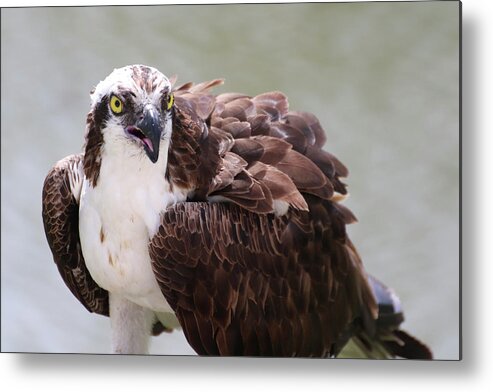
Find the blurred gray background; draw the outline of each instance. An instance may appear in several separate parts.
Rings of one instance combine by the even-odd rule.
[[[41,187],[49,168],[64,156],[81,151],[90,89],[117,67],[139,62],[156,67],[169,76],[178,75],[178,83],[224,77],[227,84],[216,91],[236,91],[254,95],[271,89],[286,92],[292,109],[315,112],[328,135],[326,148],[340,158],[350,169],[348,202],[360,222],[348,228],[368,271],[395,289],[403,302],[406,318],[403,328],[430,344],[437,359],[457,359],[459,355],[459,7],[458,2],[376,3],[370,3],[52,8],[1,9],[1,351],[102,353],[110,351],[109,319],[88,313],[68,291],[58,274],[45,239],[41,217]],[[193,354],[180,331],[153,339],[151,354]]]

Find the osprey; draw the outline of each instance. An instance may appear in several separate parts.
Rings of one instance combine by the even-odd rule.
[[[366,273],[358,253],[346,234],[346,225],[356,221],[352,213],[340,203],[347,191],[341,179],[349,174],[344,164],[324,149],[325,134],[316,117],[311,113],[289,111],[287,98],[281,92],[270,92],[251,97],[237,93],[211,94],[211,88],[223,83],[219,80],[173,88],[173,83],[157,69],[140,64],[116,69],[91,92],[91,108],[87,118],[84,152],[61,160],[48,172],[43,189],[43,220],[47,239],[59,271],[68,288],[89,311],[111,317],[112,349],[115,353],[147,353],[149,337],[181,326],[192,348],[200,355],[298,356],[335,357],[350,339],[361,353],[371,357],[396,356],[411,358],[432,358],[428,347],[398,328],[403,319],[399,301],[392,291]]]

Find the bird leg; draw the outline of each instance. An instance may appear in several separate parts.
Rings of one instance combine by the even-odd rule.
[[[151,310],[142,307],[117,294],[110,293],[109,298],[112,341],[112,352],[116,354],[148,354],[149,339],[151,334],[152,325],[155,318],[154,314]]]

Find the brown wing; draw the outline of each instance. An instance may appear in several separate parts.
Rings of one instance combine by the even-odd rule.
[[[45,232],[54,260],[65,283],[73,294],[89,311],[108,316],[108,293],[96,284],[86,267],[80,245],[78,221],[80,188],[78,194],[74,196],[71,189],[80,185],[83,177],[82,166],[83,154],[69,156],[57,163],[49,172],[44,183],[42,197],[42,213]]]
[[[316,117],[309,113],[289,111],[287,98],[280,92],[265,93],[252,98],[242,94],[228,93],[215,96],[210,93],[209,89],[223,82],[217,80],[196,85],[188,83],[175,90],[176,100],[174,112],[174,130],[172,134],[168,166],[168,177],[175,185],[194,189],[191,201],[216,200],[228,200],[250,211],[261,213],[278,212],[279,201],[295,209],[306,210],[307,206],[302,193],[314,195],[327,201],[347,191],[339,178],[347,176],[347,170],[337,158],[321,149],[325,142],[325,134]]]
[[[389,315],[383,311],[376,321],[377,310],[369,284],[378,292],[373,280],[367,281],[357,252],[346,236],[345,225],[355,220],[350,212],[336,203],[347,193],[341,178],[348,176],[348,170],[336,157],[322,149],[326,141],[325,133],[316,117],[310,113],[289,111],[287,97],[279,92],[264,93],[252,98],[243,94],[225,93],[214,97],[209,90],[223,81],[216,80],[195,85],[188,83],[175,90],[176,97],[174,129],[169,155],[168,176],[172,183],[193,189],[188,201],[227,201],[241,207],[195,204],[175,207],[163,217],[163,226],[151,245],[155,260],[154,267],[164,293],[177,309],[188,339],[200,354],[318,355],[337,353],[353,334],[368,356],[375,356],[376,347],[383,347],[388,355],[428,357],[427,347],[398,329],[402,319],[384,324]],[[272,213],[282,214],[290,206],[288,215],[276,219]],[[189,214],[193,223],[185,221]]]
[[[307,195],[309,211],[291,211],[285,216],[277,217],[273,214],[256,214],[231,203],[184,203],[173,206],[163,214],[159,231],[152,240],[149,248],[155,274],[164,295],[176,313],[190,344],[201,355],[322,356],[333,355],[346,338],[344,333],[353,321],[360,318],[375,318],[376,305],[359,258],[346,236],[345,225],[353,219],[352,214],[334,203]]]

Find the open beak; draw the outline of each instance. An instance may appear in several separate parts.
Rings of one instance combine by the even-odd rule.
[[[161,137],[163,129],[161,121],[161,116],[157,109],[153,106],[149,105],[144,108],[143,115],[139,121],[133,126],[126,127],[127,132],[134,137],[140,140],[147,155],[152,162],[156,163],[159,157],[159,149]]]

